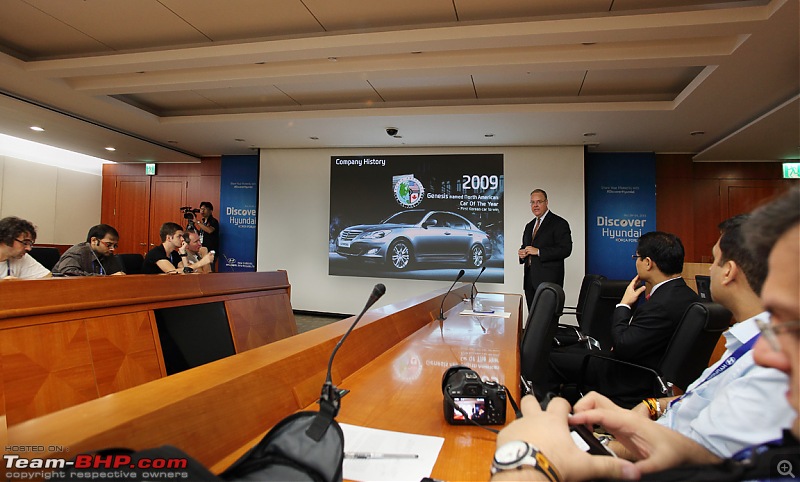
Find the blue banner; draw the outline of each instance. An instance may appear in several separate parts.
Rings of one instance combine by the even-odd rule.
[[[631,257],[635,252],[638,239],[645,232],[656,231],[656,180],[655,157],[653,153],[591,153],[586,155],[585,166],[586,233],[586,251],[587,273],[600,274],[612,279],[630,280],[636,275],[635,264]]]
[[[221,156],[221,175],[219,221],[220,225],[220,249],[222,254],[219,258],[219,272],[256,271],[257,223],[257,215],[259,182],[259,156]]]

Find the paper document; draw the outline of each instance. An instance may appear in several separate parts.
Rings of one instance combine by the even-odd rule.
[[[375,429],[340,423],[344,436],[344,450],[346,454],[358,454],[359,458],[345,458],[343,466],[343,479],[358,481],[417,481],[430,476],[444,441],[442,437],[429,436]],[[360,456],[368,454],[372,456]]]

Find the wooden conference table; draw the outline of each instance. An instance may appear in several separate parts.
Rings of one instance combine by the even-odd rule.
[[[76,454],[107,447],[149,448],[169,443],[180,448],[217,473],[225,469],[284,417],[300,409],[315,410],[331,350],[353,321],[353,317],[311,331],[10,427],[7,442],[13,445],[42,445],[69,448],[69,453]],[[343,398],[338,422],[380,429],[444,437],[445,441],[431,476],[443,480],[487,480],[496,435],[477,427],[448,425],[443,418],[441,376],[451,365],[469,365],[482,376],[504,383],[515,400],[519,400],[519,359],[518,342],[521,330],[522,301],[519,295],[482,294],[483,306],[510,313],[509,318],[459,315],[470,304],[460,301],[471,289],[467,283],[445,298],[446,321],[436,320],[445,289],[369,311],[338,352],[333,367],[334,384],[352,391]],[[64,456],[57,450],[37,456]],[[513,411],[508,406],[507,422],[514,420]]]

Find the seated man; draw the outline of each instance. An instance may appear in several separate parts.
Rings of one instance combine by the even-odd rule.
[[[118,232],[112,227],[106,224],[100,224],[90,228],[86,241],[73,246],[64,253],[53,268],[53,273],[74,276],[121,275],[125,275],[122,263],[114,254],[118,244],[119,238]]]
[[[38,279],[52,276],[51,272],[28,254],[36,240],[36,230],[32,223],[14,216],[0,219],[0,279]]]
[[[179,225],[173,222],[167,222],[162,225],[159,232],[162,244],[151,249],[145,256],[142,268],[142,274],[156,274],[167,273],[172,274],[184,272],[178,269],[181,259],[181,255],[185,254],[186,250],[186,244],[184,240],[183,228]]]
[[[690,439],[630,411],[621,409],[602,396],[593,392],[576,403],[571,417],[569,404],[562,399],[553,399],[544,413],[534,397],[525,397],[520,405],[524,416],[503,429],[498,436],[492,480],[585,480],[611,478],[653,480],[793,480],[800,463],[800,418],[796,413],[800,408],[800,299],[797,295],[800,290],[800,189],[793,189],[789,194],[753,213],[751,220],[744,226],[746,243],[756,258],[767,258],[769,270],[761,292],[761,303],[771,313],[772,324],[758,323],[760,336],[752,349],[755,362],[760,366],[774,368],[787,374],[790,380],[788,392],[769,393],[772,398],[787,398],[794,410],[792,429],[784,431],[782,439],[752,447],[724,460]],[[590,425],[601,424],[638,460],[634,463],[620,458],[588,455],[576,446],[567,429],[568,425]],[[751,427],[760,424],[760,417],[749,421]]]
[[[655,369],[664,354],[671,338],[688,306],[699,299],[696,293],[686,285],[680,275],[683,269],[684,249],[680,239],[675,235],[663,232],[644,233],[639,239],[635,256],[637,276],[632,280],[613,314],[611,355],[616,359]],[[595,363],[589,378],[594,389],[613,397],[615,401],[631,407],[638,403],[651,384],[650,379],[643,379],[640,373],[608,363]],[[549,385],[544,392],[539,387],[536,392],[542,394],[548,391],[557,392],[562,383],[578,383],[584,356],[590,352],[582,346],[574,345],[569,347],[552,349],[548,371]],[[634,311],[632,305],[639,303]],[[638,300],[645,293],[644,300]]]
[[[181,262],[178,267],[180,271],[184,271],[183,267],[190,267],[194,272],[203,273],[210,273],[214,259],[215,253],[211,252],[205,247],[201,245],[200,237],[198,233],[194,231],[189,231],[184,236],[187,242],[185,255],[181,255]]]
[[[759,335],[757,320],[770,321],[769,313],[765,312],[757,293],[761,291],[767,269],[766,259],[756,259],[746,247],[742,230],[748,215],[739,215],[720,224],[721,236],[712,250],[713,260],[710,270],[712,298],[730,311],[738,322],[725,333],[726,350],[719,360],[703,372],[682,396],[645,401],[633,410],[658,420],[660,424],[689,437],[720,457],[729,457],[746,447],[781,438],[782,429],[789,427],[794,416],[787,400],[773,394],[786,392],[788,377],[781,371],[756,365],[753,359],[752,347]],[[648,403],[655,409],[653,414],[647,407]]]

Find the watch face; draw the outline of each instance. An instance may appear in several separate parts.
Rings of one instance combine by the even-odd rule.
[[[503,445],[496,450],[494,459],[495,458],[496,463],[506,465],[518,462],[528,454],[529,446],[526,442],[520,441],[513,441]]]

